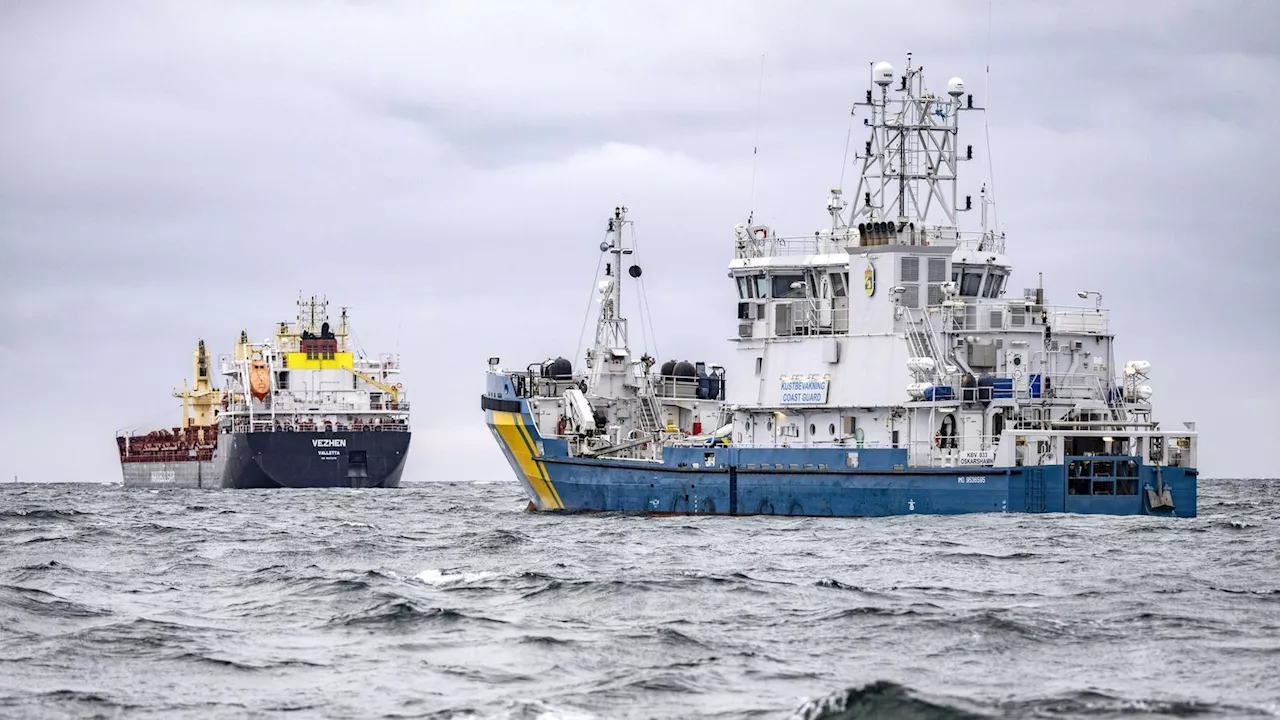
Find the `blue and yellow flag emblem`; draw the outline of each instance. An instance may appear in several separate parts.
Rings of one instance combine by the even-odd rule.
[[[865,294],[869,297],[874,295],[875,289],[875,272],[873,267],[868,267],[864,272],[864,288]]]

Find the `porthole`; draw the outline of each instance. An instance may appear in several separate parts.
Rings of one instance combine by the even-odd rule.
[[[773,424],[772,419],[768,419],[766,425],[766,429],[770,431],[773,429]]]
[[[816,425],[811,423],[809,427],[809,434],[812,436],[816,434]]]
[[[833,423],[829,425],[829,431],[830,435],[834,436],[835,434],[835,427],[834,423]]]

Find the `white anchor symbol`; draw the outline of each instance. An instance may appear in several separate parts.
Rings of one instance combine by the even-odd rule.
[[[910,511],[914,511],[915,507],[915,504],[913,499],[909,499],[908,506],[908,507]]]

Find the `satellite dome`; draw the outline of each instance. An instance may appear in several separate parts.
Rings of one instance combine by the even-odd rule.
[[[873,66],[873,76],[874,82],[882,87],[886,87],[892,83],[894,74],[893,66],[889,62],[882,61],[877,63]]]
[[[963,80],[958,77],[952,77],[948,83],[948,94],[953,97],[958,97],[962,95],[965,89]]]

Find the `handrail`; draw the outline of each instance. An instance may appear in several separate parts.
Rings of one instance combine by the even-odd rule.
[[[232,433],[259,432],[370,432],[378,431],[385,432],[409,432],[411,428],[407,422],[370,423],[329,423],[331,424],[309,422],[289,423],[280,423],[278,417],[276,422],[269,421],[237,422],[224,426],[222,431]]]
[[[849,247],[862,247],[857,229],[853,227],[822,232],[818,235],[750,237],[739,239],[740,247],[736,257],[789,257],[845,253]],[[959,231],[951,228],[925,227],[915,230],[918,242],[891,243],[898,245],[932,246],[971,248],[1003,254],[1005,250],[1004,238],[994,233],[977,231]],[[910,232],[904,231],[903,239],[911,238]]]

